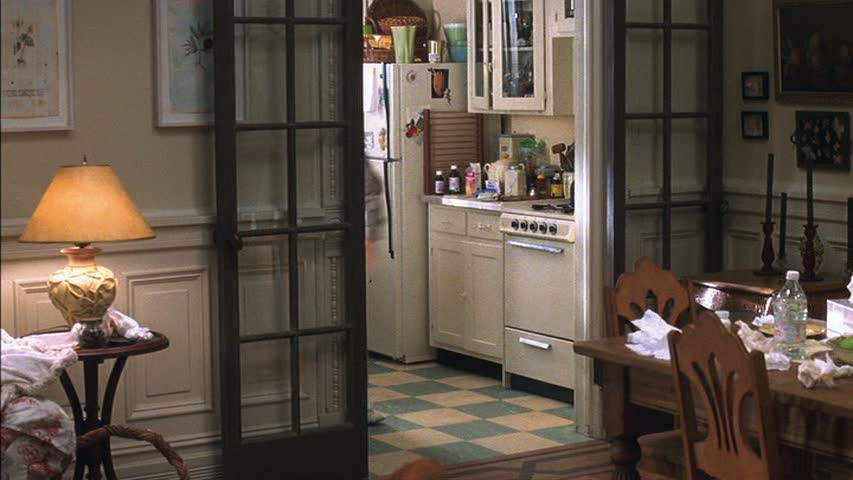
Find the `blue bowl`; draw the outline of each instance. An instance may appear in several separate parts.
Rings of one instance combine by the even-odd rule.
[[[467,63],[467,45],[452,45],[449,47],[451,62],[456,63]]]

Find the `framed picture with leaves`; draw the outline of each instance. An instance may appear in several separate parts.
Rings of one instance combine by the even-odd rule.
[[[201,126],[212,125],[214,120],[214,59],[213,0],[154,0],[157,98],[157,126],[162,127]],[[235,47],[235,62],[239,70],[236,75],[238,117],[242,118],[244,111],[244,96],[240,94],[244,85],[243,71],[244,59],[243,38],[237,37]],[[235,13],[239,13],[242,4],[239,0],[235,5]]]
[[[48,0],[36,2],[29,0],[3,0],[0,4],[0,33],[3,39],[2,52],[2,98],[0,123],[4,132],[59,130],[70,130],[73,126],[72,73],[70,31],[70,0]]]

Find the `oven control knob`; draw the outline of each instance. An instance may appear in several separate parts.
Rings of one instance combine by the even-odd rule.
[[[536,232],[538,227],[536,222],[530,222],[529,227],[529,229],[531,233],[535,233]]]
[[[547,231],[547,225],[544,223],[540,223],[539,226],[539,231],[541,234],[545,234]]]
[[[520,228],[525,231],[528,229],[528,225],[527,221],[523,220],[520,223]]]
[[[519,221],[517,220],[512,220],[511,224],[511,228],[515,230],[518,230],[519,228]]]
[[[552,235],[556,235],[558,230],[557,225],[555,224],[551,224],[548,229],[549,231]]]

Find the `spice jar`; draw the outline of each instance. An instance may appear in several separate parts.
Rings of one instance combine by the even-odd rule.
[[[550,182],[548,177],[543,174],[537,175],[536,188],[536,192],[538,197],[543,199],[550,198]]]

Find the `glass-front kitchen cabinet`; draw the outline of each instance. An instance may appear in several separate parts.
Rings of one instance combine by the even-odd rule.
[[[468,0],[468,41],[469,111],[479,113],[521,113],[551,115],[572,115],[572,79],[573,39],[566,32],[563,8],[566,4],[565,0]]]

